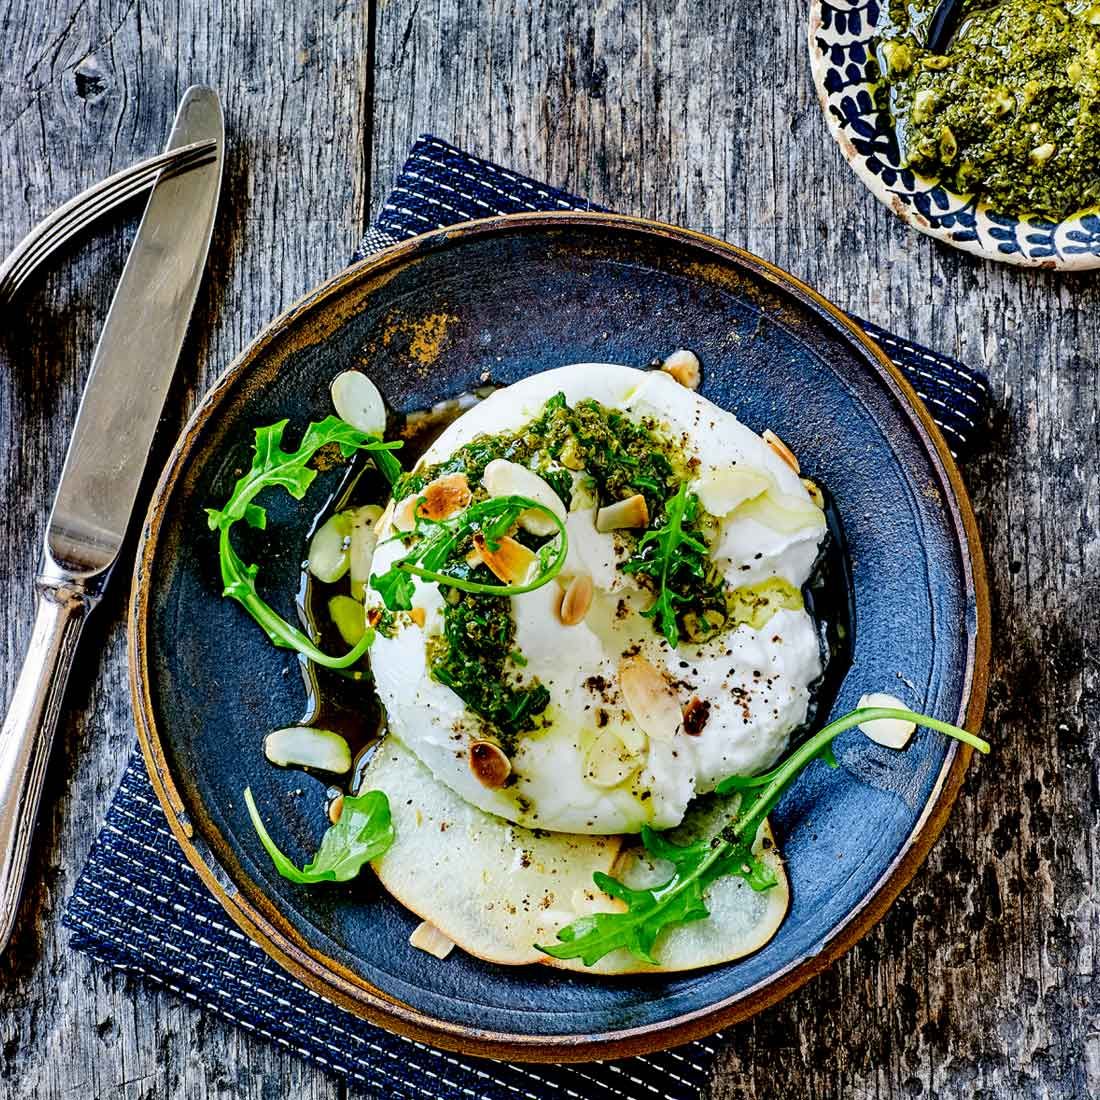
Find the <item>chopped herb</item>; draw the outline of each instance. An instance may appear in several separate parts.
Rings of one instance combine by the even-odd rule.
[[[651,888],[633,889],[603,873],[593,875],[596,888],[626,903],[626,911],[594,914],[575,921],[558,931],[559,944],[537,948],[558,959],[579,958],[589,967],[614,950],[625,949],[646,963],[657,964],[652,951],[659,935],[674,927],[708,917],[704,893],[716,880],[733,874],[742,878],[757,892],[774,887],[776,879],[769,869],[752,851],[759,830],[768,814],[805,768],[817,758],[835,766],[831,745],[838,735],[864,722],[887,718],[911,721],[953,737],[987,754],[991,749],[986,741],[962,728],[912,712],[889,708],[860,708],[829,724],[793,752],[782,764],[762,776],[727,778],[716,788],[719,795],[740,794],[733,816],[716,836],[683,846],[675,845],[647,826],[640,836],[649,855],[672,864],[672,873],[664,883]]]
[[[393,843],[395,836],[388,799],[382,791],[370,791],[358,796],[344,796],[339,822],[327,828],[314,858],[300,869],[278,848],[266,829],[257,809],[250,789],[245,789],[244,797],[251,820],[260,840],[280,875],[298,884],[313,884],[326,881],[344,882],[354,878],[364,864],[384,854]]]
[[[245,564],[232,545],[229,532],[239,519],[256,529],[266,529],[267,510],[253,502],[258,493],[271,486],[282,486],[294,498],[301,501],[317,474],[309,462],[322,447],[336,446],[345,459],[360,450],[369,452],[388,479],[400,466],[389,452],[401,446],[400,442],[386,443],[355,428],[336,416],[308,425],[297,450],[287,452],[282,445],[287,419],[256,430],[252,467],[238,479],[228,502],[221,510],[206,508],[210,530],[218,530],[223,595],[238,601],[258,623],[276,646],[294,649],[321,666],[337,669],[348,668],[360,659],[373,641],[373,631],[368,629],[358,644],[342,657],[332,657],[324,653],[302,631],[282,618],[259,596],[256,583],[259,566]]]

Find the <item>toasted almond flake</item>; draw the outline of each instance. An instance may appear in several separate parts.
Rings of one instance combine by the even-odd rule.
[[[409,937],[409,945],[426,952],[441,960],[445,959],[455,947],[455,943],[434,925],[427,921],[422,921]]]
[[[333,825],[337,824],[341,818],[344,804],[344,794],[339,794],[328,804],[328,818]]]
[[[422,607],[412,607],[408,613],[411,621],[417,626],[423,628],[426,621],[426,610]]]
[[[619,669],[619,685],[627,707],[635,723],[650,737],[668,743],[675,737],[682,724],[682,714],[680,704],[675,692],[667,680],[646,658],[637,655],[622,659]]]
[[[622,784],[640,768],[642,762],[640,756],[632,752],[614,730],[609,728],[601,731],[594,738],[584,755],[582,775],[590,784],[602,789],[612,789]]]
[[[648,509],[643,495],[635,495],[599,509],[596,516],[596,527],[599,532],[604,533],[619,529],[645,528],[649,522]]]
[[[663,361],[661,369],[681,385],[690,390],[696,390],[700,384],[701,378],[700,361],[694,353],[686,349],[679,349],[671,354]]]
[[[481,560],[499,580],[508,585],[527,583],[537,566],[538,559],[536,554],[510,536],[504,536],[497,540],[495,548],[491,547],[483,534],[478,533],[473,536],[473,544]]]
[[[814,504],[818,509],[824,509],[824,498],[821,488],[811,479],[807,478],[803,478],[802,483]]]
[[[901,749],[907,745],[916,729],[914,722],[898,719],[878,719],[860,724],[859,729],[873,741],[888,748]],[[858,708],[871,707],[888,708],[908,710],[907,706],[897,698],[885,693],[870,693],[862,696],[858,704]]]
[[[375,525],[374,532],[377,540],[387,535],[393,523],[393,518],[395,511],[395,502],[391,499],[382,513]]]
[[[568,584],[563,595],[559,610],[559,619],[564,626],[578,625],[586,616],[593,600],[594,588],[591,576],[586,573],[578,573]]]
[[[564,523],[567,511],[558,495],[544,479],[525,467],[506,459],[493,459],[486,467],[482,477],[482,484],[491,497],[515,495],[526,497],[545,507]],[[518,521],[521,527],[537,536],[548,536],[557,532],[557,526],[550,517],[534,509],[529,509],[519,515]]]
[[[415,525],[414,515],[418,497],[414,494],[405,498],[394,506],[390,516],[390,522],[394,530],[400,533],[411,532]]]
[[[490,789],[498,789],[504,785],[511,773],[511,764],[507,756],[495,742],[480,740],[471,743],[469,751],[469,765],[472,772],[481,784]]]
[[[773,480],[766,473],[740,465],[710,469],[700,476],[692,486],[705,510],[715,517],[724,517],[747,501],[757,498],[772,486]]]
[[[472,494],[465,474],[457,473],[437,478],[428,484],[420,494],[422,498],[417,514],[430,520],[438,521],[452,516],[468,507],[472,499]]]
[[[762,434],[762,439],[796,474],[800,474],[800,465],[798,459],[790,449],[774,431],[767,429]]]

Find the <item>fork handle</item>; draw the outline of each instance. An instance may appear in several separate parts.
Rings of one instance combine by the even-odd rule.
[[[0,734],[0,953],[6,948],[16,920],[47,763],[68,675],[86,615],[96,601],[81,583],[47,575],[37,578],[37,609],[31,639]]]

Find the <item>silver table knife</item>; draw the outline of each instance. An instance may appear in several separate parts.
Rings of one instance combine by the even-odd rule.
[[[215,90],[194,85],[183,96],[167,145],[168,150],[213,137],[218,142],[215,160],[184,175],[160,179],[154,187],[125,266],[94,355],[46,533],[42,567],[37,582],[37,610],[31,640],[0,735],[0,952],[7,946],[16,917],[45,771],[64,690],[83,621],[101,597],[125,536],[205,266],[221,183],[225,126]]]

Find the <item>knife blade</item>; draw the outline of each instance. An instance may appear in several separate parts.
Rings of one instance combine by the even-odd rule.
[[[0,952],[7,946],[15,921],[47,761],[67,677],[83,621],[101,597],[124,540],[205,267],[221,184],[225,128],[218,96],[212,88],[193,86],[184,93],[167,144],[167,150],[209,138],[218,141],[212,161],[183,175],[158,179],[149,199],[97,344],[45,535],[42,567],[37,582],[37,609],[31,640],[0,735]]]
[[[89,578],[111,567],[121,547],[203,273],[220,185],[223,158],[219,153],[211,163],[157,183],[142,220],[98,341],[46,534],[46,547],[55,562],[74,576]],[[223,124],[217,95],[209,88],[190,88],[184,95],[166,151],[213,135],[224,142]]]

